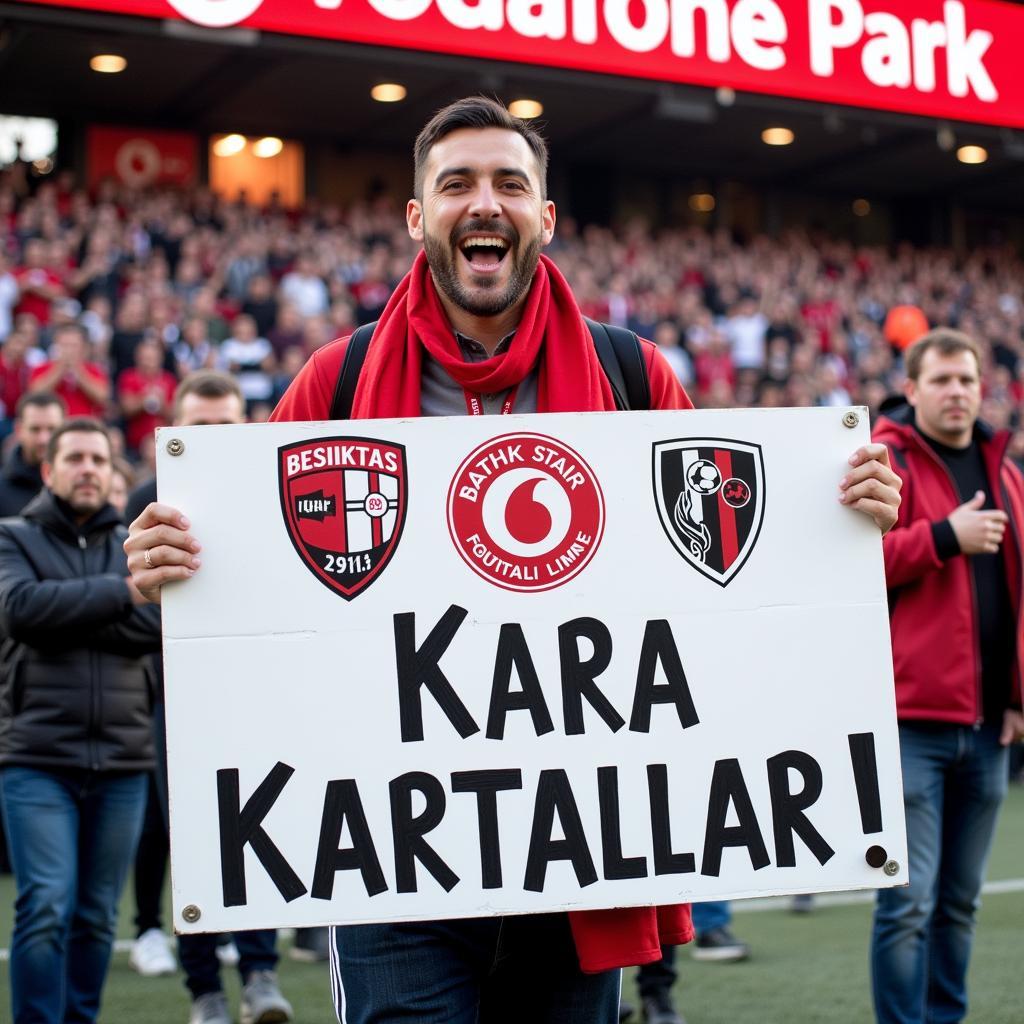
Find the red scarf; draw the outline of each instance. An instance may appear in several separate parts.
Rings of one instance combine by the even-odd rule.
[[[612,390],[602,369],[587,328],[566,280],[550,260],[541,255],[513,342],[507,351],[474,364],[465,361],[438,295],[422,250],[410,270],[392,295],[380,319],[353,398],[353,419],[413,417],[421,414],[420,399],[422,352],[424,347],[454,381],[473,394],[498,394],[516,386],[536,367],[538,371],[537,412],[611,411],[615,406]]]

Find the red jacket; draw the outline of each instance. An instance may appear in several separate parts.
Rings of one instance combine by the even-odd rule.
[[[649,963],[662,959],[661,946],[688,943],[694,937],[689,904],[570,912],[570,922],[581,970],[594,973],[613,968]],[[330,343],[315,351],[288,388],[271,417],[274,422],[328,420],[348,338]],[[652,409],[689,409],[693,405],[665,360],[651,342],[643,341],[643,349],[649,377]]]
[[[898,524],[884,537],[883,546],[889,601],[898,717],[972,725],[981,719],[981,681],[976,599],[966,556],[958,555],[943,561],[936,552],[931,523],[942,521],[962,503],[948,470],[914,426],[909,405],[884,413],[874,428],[874,439],[888,445],[893,468],[904,482]],[[996,506],[1008,513],[1010,522],[1002,546],[1016,627],[1015,707],[1020,705],[1024,659],[1024,625],[1021,618],[1022,554],[1021,538],[1024,531],[1024,477],[1006,455],[1009,432],[996,433],[979,423],[975,430]]]

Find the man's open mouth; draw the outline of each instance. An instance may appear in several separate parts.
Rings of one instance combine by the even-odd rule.
[[[458,247],[464,257],[473,271],[481,273],[490,273],[496,271],[501,265],[509,250],[509,244],[504,238],[488,235],[471,235],[459,242]]]

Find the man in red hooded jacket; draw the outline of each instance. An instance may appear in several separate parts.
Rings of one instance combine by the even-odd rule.
[[[884,411],[874,437],[887,445],[904,484],[900,523],[884,539],[908,839],[910,886],[879,891],[872,940],[872,978],[877,1019],[888,1024],[961,1021],[967,1010],[966,979],[977,905],[997,816],[1008,782],[1008,745],[1024,736],[1021,684],[1024,631],[1021,621],[1022,550],[1021,530],[1024,525],[1024,478],[1006,455],[1010,433],[995,433],[978,421],[980,402],[980,354],[972,339],[954,330],[935,329],[906,352],[906,404]]]
[[[352,401],[352,418],[615,410],[613,394],[576,301],[557,267],[540,253],[554,233],[555,207],[546,196],[547,147],[535,128],[490,99],[472,97],[441,110],[420,133],[415,146],[415,196],[407,206],[407,230],[424,248],[390,299],[375,330]],[[331,961],[333,989],[339,1018],[349,1024],[385,1024],[413,1020],[420,1024],[470,1024],[528,1020],[558,1024],[616,1024],[620,967],[660,959],[662,946],[692,939],[688,906],[337,927]],[[179,511],[154,503],[135,521],[126,549],[136,584],[156,601],[162,583],[187,578],[198,569],[198,546]],[[288,388],[273,417],[280,422],[329,419],[348,338],[319,349]],[[871,516],[884,532],[896,521],[899,481],[889,467],[883,445],[859,449],[840,487],[844,503]],[[685,409],[692,405],[653,344],[642,342],[653,409]]]

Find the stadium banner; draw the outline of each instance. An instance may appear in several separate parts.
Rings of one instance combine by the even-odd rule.
[[[198,931],[526,913],[899,885],[907,882],[903,807],[881,542],[873,523],[836,500],[849,455],[869,438],[865,409],[806,409],[440,418],[161,429],[158,438],[159,499],[184,510],[204,548],[196,576],[165,591],[163,615],[175,928]]]
[[[188,21],[211,29],[240,25],[267,31],[716,87],[1011,127],[1024,127],[1024,77],[1019,72],[1018,42],[1024,37],[1024,7],[995,0],[592,0],[84,0],[32,0],[49,5]]]
[[[158,184],[186,187],[195,184],[198,179],[198,137],[189,133],[95,125],[87,127],[86,144],[88,184],[92,189],[108,178],[134,188],[143,188]]]

